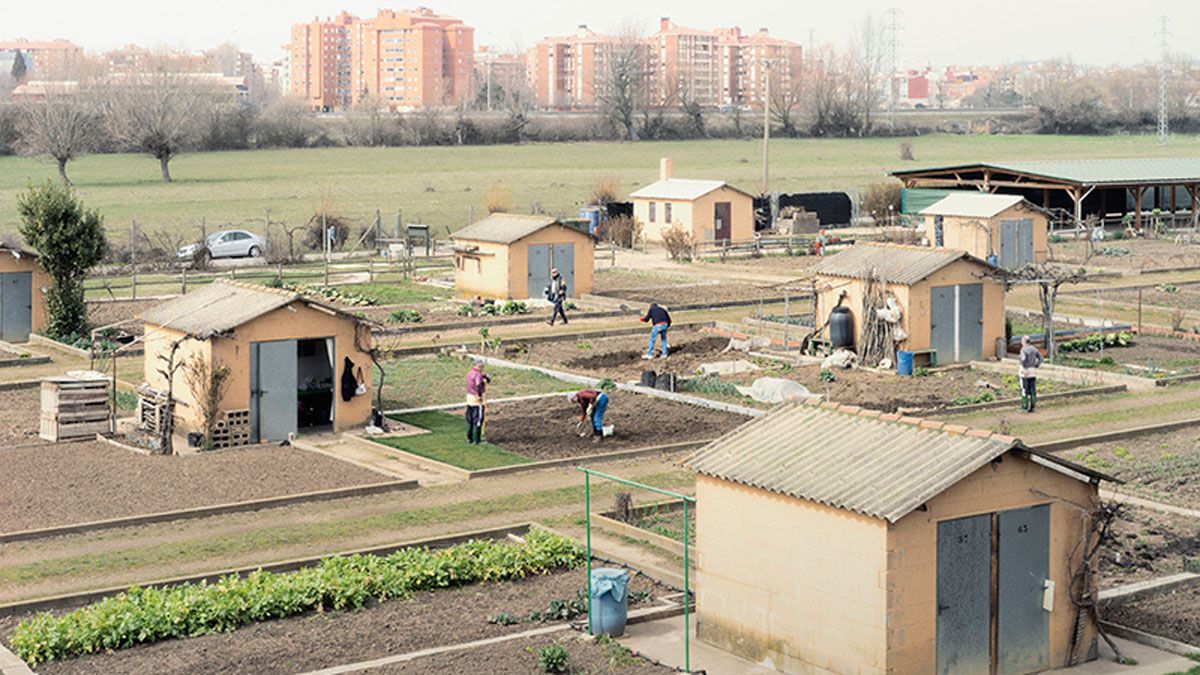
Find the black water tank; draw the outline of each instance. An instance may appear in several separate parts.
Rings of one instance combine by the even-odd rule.
[[[849,308],[844,306],[838,306],[832,310],[829,320],[829,330],[832,349],[848,348],[853,345],[854,320]]]

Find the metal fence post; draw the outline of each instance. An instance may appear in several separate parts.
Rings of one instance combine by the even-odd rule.
[[[131,225],[130,256],[131,280],[131,299],[137,300],[137,265],[136,261],[137,241],[137,235],[138,227],[136,219],[133,219]]]
[[[588,622],[588,635],[592,634],[592,609],[591,596],[592,550],[590,516],[590,474],[585,472],[585,515],[587,574],[586,581],[586,602]]]
[[[368,266],[369,282],[373,284],[375,280],[374,275],[374,270],[373,259],[368,259]]]

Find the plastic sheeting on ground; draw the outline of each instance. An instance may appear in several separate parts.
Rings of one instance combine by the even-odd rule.
[[[775,404],[791,399],[806,398],[812,395],[808,389],[798,383],[791,380],[767,377],[756,379],[750,387],[737,387],[738,391],[742,394],[760,402]]]

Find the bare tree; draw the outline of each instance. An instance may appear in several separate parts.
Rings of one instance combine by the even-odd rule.
[[[606,50],[606,58],[600,80],[597,84],[596,98],[600,109],[606,120],[620,135],[624,140],[639,141],[638,116],[646,106],[647,93],[653,90],[647,83],[649,70],[646,45],[634,30],[625,29]]]
[[[66,171],[66,163],[93,150],[100,136],[100,122],[96,110],[88,101],[88,97],[74,90],[61,88],[48,90],[44,100],[25,102],[19,105],[16,120],[18,150],[23,154],[31,156],[48,156],[56,162],[59,175],[64,184],[71,184]]]
[[[1042,312],[1042,320],[1047,358],[1052,361],[1056,358],[1057,352],[1054,329],[1054,313],[1059,288],[1065,284],[1077,284],[1088,280],[1088,275],[1084,268],[1069,268],[1048,263],[1029,264],[1016,270],[1009,270],[998,268],[989,271],[986,276],[1004,281],[1007,286],[1019,284],[1037,284]]]
[[[219,86],[204,74],[184,72],[163,64],[145,72],[135,74],[110,83],[104,99],[110,131],[114,139],[128,147],[151,155],[159,161],[163,182],[172,182],[169,163],[177,155],[194,146],[200,131],[201,116],[195,112],[218,94]]]
[[[785,136],[796,136],[798,132],[798,117],[805,93],[802,63],[782,60],[770,69],[767,75],[771,80],[769,107],[771,118]]]
[[[881,86],[885,73],[884,26],[868,14],[863,19],[853,34],[849,54],[850,93],[862,121],[861,127],[857,130],[859,135],[866,135],[871,132],[874,122],[874,114],[883,101],[884,90]]]
[[[354,145],[372,147],[395,145],[398,141],[398,124],[395,116],[388,111],[385,103],[376,96],[365,96],[346,114],[346,124],[348,140]]]

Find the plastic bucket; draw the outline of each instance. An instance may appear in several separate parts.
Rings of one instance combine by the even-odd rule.
[[[627,619],[628,607],[627,588],[629,577],[627,570],[614,568],[598,568],[592,570],[589,593],[591,610],[589,630],[594,635],[606,635],[617,637],[623,635]]]
[[[897,351],[897,364],[896,366],[897,374],[903,376],[909,376],[913,375],[913,352],[909,351]]]
[[[657,373],[652,370],[643,370],[641,374],[641,385],[650,388],[654,388],[656,384]]]
[[[607,437],[612,436],[614,432],[614,425],[604,425],[602,428],[602,436]]]
[[[656,376],[655,389],[668,392],[675,392],[676,390],[675,375],[671,373],[661,373]]]

